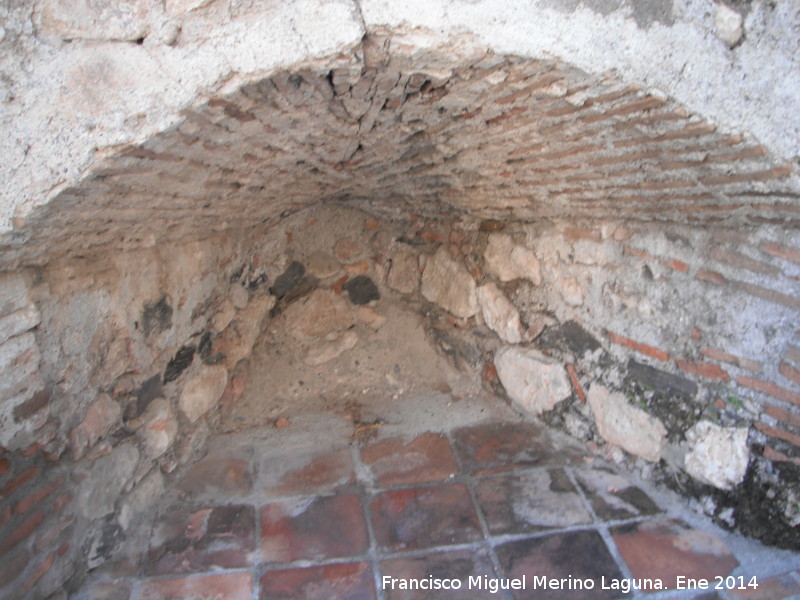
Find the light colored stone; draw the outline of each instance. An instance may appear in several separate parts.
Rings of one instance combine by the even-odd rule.
[[[30,304],[28,294],[27,283],[22,275],[9,273],[0,275],[0,316],[4,316],[25,308]]]
[[[161,472],[158,468],[154,468],[145,476],[139,481],[122,503],[118,515],[118,521],[123,529],[126,531],[137,517],[142,517],[147,518],[149,515],[149,510],[153,505],[154,499],[160,498],[164,491],[164,478]]]
[[[39,10],[36,14],[39,29],[45,36],[56,36],[62,39],[78,39],[132,41],[144,37],[148,32],[149,13],[157,6],[150,0],[117,0],[110,2],[87,0],[49,0],[39,4]]]
[[[468,318],[476,314],[479,309],[475,282],[463,264],[452,259],[446,248],[442,246],[428,261],[422,276],[421,289],[423,296],[456,316],[463,318]]]
[[[330,290],[316,289],[306,298],[291,305],[285,312],[285,321],[287,329],[292,336],[301,341],[324,336],[332,332],[343,331],[354,325],[354,319],[349,303],[341,296]]]
[[[630,405],[622,394],[610,391],[595,382],[589,390],[587,397],[599,432],[603,439],[610,443],[621,447],[628,452],[652,462],[659,462],[666,435],[666,430],[661,422],[640,409]]]
[[[165,0],[165,7],[166,11],[169,15],[176,16],[204,7],[215,0]]]
[[[343,335],[330,341],[322,341],[315,344],[309,351],[304,360],[308,365],[320,365],[328,362],[336,358],[345,352],[355,347],[358,341],[358,335],[353,331],[346,331]]]
[[[495,233],[490,235],[484,255],[487,270],[503,282],[511,281],[517,279],[526,279],[538,286],[541,282],[541,269],[540,262],[532,251],[522,246],[516,245],[510,235]]]
[[[501,339],[508,343],[515,344],[522,341],[521,332],[522,328],[518,310],[498,287],[494,282],[479,287],[477,291],[483,317],[489,328],[496,332]]]
[[[93,520],[104,516],[113,512],[116,499],[131,485],[139,459],[139,452],[133,444],[127,443],[117,447],[109,454],[96,459],[89,465],[76,469],[78,475],[85,477],[75,493],[75,504],[83,517]]]
[[[41,319],[39,312],[33,305],[29,305],[21,309],[1,317],[0,318],[0,344],[14,336],[18,335],[27,331],[38,325]]]
[[[227,384],[228,372],[222,365],[205,366],[198,374],[187,382],[180,396],[179,405],[182,411],[191,422],[196,421],[214,407],[224,391]]]
[[[405,294],[409,294],[414,292],[418,289],[420,277],[419,268],[419,260],[416,254],[406,250],[400,250],[392,255],[391,260],[391,266],[388,273],[387,280],[388,287]]]
[[[715,24],[717,31],[717,36],[730,47],[735,46],[741,39],[743,35],[743,20],[742,15],[722,2],[716,4]]]
[[[115,425],[119,423],[122,413],[121,406],[107,394],[100,394],[87,411],[81,423],[70,432],[70,440],[73,456],[76,460],[82,457],[86,449],[92,447],[101,439],[107,436]]]
[[[558,403],[569,397],[572,391],[566,371],[561,364],[546,357],[535,350],[512,346],[508,346],[499,350],[495,357],[495,365],[499,378],[509,397],[523,410],[534,416],[553,409]]]
[[[322,279],[330,278],[336,276],[341,270],[341,263],[333,256],[327,252],[319,251],[315,251],[309,257],[305,265],[308,273],[313,276]]]
[[[356,308],[356,317],[360,321],[374,330],[380,329],[387,321],[387,317],[379,314],[372,308],[368,306],[360,306]]]
[[[744,480],[749,460],[749,452],[747,444],[748,428],[726,428],[707,421],[699,421],[686,434],[689,450],[685,458],[685,469],[690,475],[703,482],[728,491]]]
[[[226,355],[221,364],[232,370],[239,361],[249,356],[260,332],[262,322],[267,313],[275,305],[275,298],[270,295],[260,295],[255,297],[240,311],[236,317],[214,343],[213,352]]]
[[[162,397],[152,401],[140,418],[142,424],[139,430],[139,434],[143,442],[146,455],[151,459],[157,458],[169,449],[178,431],[178,424],[169,401]]]
[[[231,301],[225,298],[220,304],[217,310],[211,320],[211,329],[216,332],[221,332],[226,329],[233,319],[236,313],[236,309]]]
[[[235,284],[237,285],[233,285],[230,293],[230,297],[231,301],[235,308],[240,310],[244,308],[248,305],[249,299],[249,295],[246,289],[241,285]]]
[[[556,284],[565,303],[571,306],[582,306],[584,302],[584,295],[578,280],[574,277],[569,277]]]

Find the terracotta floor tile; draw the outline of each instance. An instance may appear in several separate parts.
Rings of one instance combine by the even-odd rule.
[[[232,568],[249,566],[255,543],[255,512],[252,506],[242,505],[231,505],[190,511],[186,510],[170,513],[160,520],[154,530],[152,543],[146,558],[145,572],[154,575],[185,573],[206,571],[215,567]]]
[[[630,596],[613,589],[602,589],[604,576],[607,583],[614,579],[621,579],[621,573],[599,534],[594,531],[578,531],[504,543],[496,548],[497,557],[507,577],[516,578],[526,577],[526,589],[512,592],[516,599],[569,600],[609,600]],[[589,590],[587,584],[582,590],[576,585],[571,589],[536,588],[535,576],[549,578],[579,580],[590,579],[595,587]]]
[[[378,495],[371,504],[372,519],[378,545],[389,550],[408,550],[473,541],[481,537],[478,519],[467,488],[463,485],[455,484],[430,487],[422,487],[384,492]]]
[[[171,579],[166,579],[143,582],[140,593],[140,600],[221,600],[250,600],[252,596],[253,581],[251,575],[247,573],[235,573],[233,574],[221,574]]]
[[[571,449],[563,452],[554,452],[552,442],[543,427],[527,423],[489,423],[460,429],[453,434],[455,447],[467,472],[478,474],[485,474],[506,471],[523,467],[548,466],[557,466],[576,461],[580,458]]]
[[[355,475],[350,448],[329,449],[309,448],[293,449],[291,455],[281,460],[262,461],[258,476],[259,486],[267,497],[302,495],[333,492],[354,484]]]
[[[268,504],[261,508],[261,558],[267,563],[287,563],[302,559],[324,559],[361,556],[368,548],[368,537],[363,512],[359,498],[353,494],[300,499],[289,499]]]
[[[676,585],[676,577],[680,575],[691,578],[704,578],[712,581],[715,576],[727,576],[739,563],[721,540],[709,533],[691,528],[683,522],[672,520],[660,519],[612,528],[611,533],[620,553],[627,564],[634,578],[660,578],[668,589],[673,589]]]
[[[376,598],[374,587],[373,573],[369,565],[363,562],[349,563],[272,571],[268,571],[260,578],[260,600],[372,600]]]
[[[360,452],[362,462],[368,466],[377,484],[382,487],[397,485],[445,481],[452,475],[456,473],[458,469],[447,439],[442,434],[425,433],[406,443],[403,437],[397,437],[381,441],[364,448]]]
[[[630,518],[657,514],[662,512],[655,503],[646,494],[627,479],[608,470],[596,468],[576,471],[576,477],[597,516],[604,521]]]
[[[756,581],[758,588],[747,587],[751,580],[748,576],[744,578],[744,589],[732,589],[727,592],[733,598],[745,600],[785,600],[792,598],[800,597],[800,584],[789,573],[765,579],[758,578]],[[738,579],[736,585],[739,586]]]
[[[182,478],[176,486],[184,495],[194,498],[205,498],[221,494],[228,498],[249,494],[252,489],[253,477],[251,461],[242,457],[209,455],[196,463]]]
[[[468,600],[488,598],[486,589],[469,588],[469,577],[480,578],[482,583],[484,575],[492,579],[496,577],[490,559],[486,552],[458,551],[431,553],[418,556],[393,559],[380,562],[381,577],[380,582],[387,600],[451,600],[455,598]],[[400,581],[395,581],[393,588],[391,578],[408,580],[426,580],[430,577],[439,580],[458,580],[462,587],[454,591],[447,589],[432,590],[428,591],[416,589],[402,590]]]
[[[563,470],[555,469],[539,469],[519,474],[506,474],[482,479],[476,486],[477,499],[486,519],[491,534],[520,533],[538,531],[549,528],[574,526],[591,523],[592,519],[581,498]]]

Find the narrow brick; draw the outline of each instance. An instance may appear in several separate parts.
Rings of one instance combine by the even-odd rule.
[[[60,478],[53,481],[28,495],[27,497],[16,503],[14,511],[18,514],[23,514],[36,505],[53,492],[64,484],[64,480]]]
[[[758,297],[775,304],[780,304],[796,310],[800,310],[800,299],[796,297],[774,290],[745,282],[734,280],[729,280],[729,283],[739,290],[754,296]]]
[[[665,361],[669,360],[669,354],[665,351],[655,347],[635,341],[635,340],[619,335],[611,331],[606,331],[612,343],[623,346],[660,361]]]
[[[597,230],[575,227],[569,227],[564,230],[563,234],[565,238],[571,241],[585,240],[589,240],[597,242],[601,242],[601,233]]]
[[[781,270],[770,264],[755,260],[741,253],[724,249],[719,247],[713,247],[710,253],[711,258],[715,260],[737,268],[745,269],[756,273],[773,276],[781,275]]]
[[[541,150],[546,147],[546,143],[542,142],[527,146],[518,148],[510,152],[508,155],[509,158],[513,158],[519,156],[529,154],[533,152],[537,152]]]
[[[782,360],[779,366],[779,370],[780,374],[796,384],[800,384],[800,369],[797,368],[783,361]]]
[[[5,475],[9,472],[10,466],[10,462],[6,459],[0,459],[0,477],[1,477]]]
[[[660,259],[660,263],[666,267],[672,270],[680,272],[688,272],[689,268],[688,264],[684,262],[677,259]]]
[[[763,366],[759,362],[736,356],[714,348],[706,347],[701,348],[701,353],[703,356],[741,367],[751,371],[758,372],[762,370]]]
[[[766,253],[776,257],[800,264],[800,249],[787,246],[772,242],[763,242],[759,245],[759,249]]]
[[[602,113],[586,116],[580,120],[589,123],[596,122],[616,116],[622,116],[637,112],[641,112],[661,105],[666,102],[664,99],[653,96],[646,96],[613,108]]]
[[[681,370],[688,374],[694,375],[717,381],[727,382],[731,379],[729,374],[716,364],[702,361],[689,361],[681,359],[676,359],[676,363]]]
[[[658,158],[662,152],[655,150],[645,151],[633,152],[625,154],[614,156],[598,158],[587,161],[587,164],[598,166],[621,163],[632,162],[641,160]]]
[[[800,428],[800,414],[783,409],[771,404],[764,404],[764,412],[770,416],[783,423],[795,427]]]
[[[700,269],[696,275],[696,279],[719,285],[722,285],[726,283],[726,279],[721,274],[711,271],[704,269]]]
[[[646,260],[651,260],[654,258],[651,254],[646,251],[626,245],[623,245],[623,254],[627,256],[634,256],[634,257]]]
[[[566,369],[574,390],[576,394],[582,403],[586,403],[586,395],[580,382],[577,375],[574,365],[570,364],[566,364]]]
[[[800,458],[796,458],[790,457],[779,451],[778,451],[767,445],[763,449],[763,457],[771,461],[776,462],[789,462],[794,464],[800,467]]]
[[[19,473],[0,490],[0,498],[8,497],[18,489],[38,475],[41,472],[38,466],[32,466]]]
[[[489,124],[499,123],[506,120],[510,119],[516,116],[521,114],[527,110],[526,107],[517,107],[507,112],[492,118],[486,120],[486,123]]]
[[[746,173],[738,173],[722,175],[714,175],[701,178],[700,182],[705,185],[724,185],[734,183],[757,181],[762,181],[774,179],[779,179],[788,176],[792,171],[790,166],[786,165],[766,170]]]
[[[766,394],[788,403],[800,406],[800,394],[787,389],[770,382],[745,376],[741,376],[736,379],[737,384]]]
[[[756,422],[755,425],[756,429],[771,437],[783,440],[799,448],[800,448],[800,436],[778,428],[772,427],[761,422]]]
[[[3,555],[15,547],[29,536],[41,525],[44,520],[44,512],[38,511],[9,533],[4,540],[0,541],[0,555]]]

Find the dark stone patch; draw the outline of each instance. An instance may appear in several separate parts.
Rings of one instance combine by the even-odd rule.
[[[47,405],[50,399],[50,392],[45,389],[38,391],[29,399],[20,404],[13,409],[14,421],[18,423],[30,417]]]
[[[169,328],[172,322],[173,309],[167,302],[167,297],[164,296],[155,303],[151,304],[145,304],[142,312],[141,319],[143,334],[147,337],[152,333],[159,333]]]
[[[126,538],[124,531],[114,517],[108,517],[101,525],[98,531],[86,539],[84,547],[84,551],[88,558],[89,567],[92,568],[106,562],[112,558],[117,550],[119,549]]]
[[[205,362],[209,359],[212,349],[212,335],[210,331],[205,331],[202,335],[199,342],[198,346],[197,351],[201,359]]]
[[[595,513],[599,518],[605,521],[654,515],[662,512],[655,502],[640,489],[632,485],[620,485],[618,476],[611,471],[604,469],[594,469],[590,471],[580,471],[576,473],[578,482],[592,506]]]
[[[437,348],[461,371],[467,371],[475,369],[481,364],[483,356],[479,348],[456,333],[438,329],[431,329],[430,333],[434,341]]]
[[[600,535],[595,531],[577,531],[515,541],[500,545],[496,550],[499,562],[507,577],[520,578],[525,575],[529,583],[527,589],[515,592],[514,597],[518,600],[528,599],[561,600],[608,600],[630,597],[630,594],[622,594],[620,590],[600,589],[599,584],[601,577],[605,577],[607,582],[613,579],[622,579],[622,575]],[[590,579],[598,583],[594,589],[557,590],[551,589],[544,590],[536,589],[530,584],[535,576],[543,576],[556,579],[569,578],[576,580]]]
[[[601,344],[575,321],[569,321],[549,328],[540,335],[537,341],[540,345],[546,348],[554,348],[565,352],[569,352],[578,357],[582,357],[587,352],[593,352],[602,346]]]
[[[319,282],[317,278],[310,275],[305,275],[300,282],[288,291],[281,299],[277,301],[275,305],[270,312],[270,318],[274,318],[280,314],[291,304],[295,301],[307,295],[316,288]]]
[[[351,302],[357,305],[367,304],[373,300],[378,300],[380,296],[377,286],[372,279],[365,275],[359,275],[345,282],[343,290],[347,291]]]
[[[672,374],[650,366],[638,362],[631,358],[627,364],[627,370],[629,375],[643,386],[662,392],[687,396],[695,396],[698,390],[697,384],[681,376]]]
[[[282,299],[290,290],[299,284],[305,274],[306,270],[303,264],[297,261],[292,261],[282,274],[277,277],[273,285],[269,290],[271,294],[275,296],[278,300]]]
[[[183,371],[187,369],[192,363],[196,351],[196,347],[191,345],[181,347],[167,365],[164,373],[163,380],[164,384],[168,383],[177,379]]]
[[[139,389],[136,393],[136,401],[132,403],[127,407],[125,417],[128,420],[135,418],[142,414],[153,400],[161,395],[162,389],[162,379],[160,375],[155,375],[146,381]]]

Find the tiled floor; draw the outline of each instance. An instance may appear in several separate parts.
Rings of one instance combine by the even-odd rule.
[[[311,430],[301,425],[228,434],[215,440],[208,455],[184,474],[177,487],[165,496],[162,510],[142,538],[141,553],[98,574],[78,596],[83,600],[274,600],[525,598],[549,599],[678,598],[777,600],[800,597],[800,556],[770,551],[707,527],[695,527],[607,464],[559,441],[537,425],[494,417],[450,430],[416,431],[402,435],[388,428],[371,443],[352,443],[337,422],[326,426],[324,415]],[[758,589],[707,591],[624,592],[624,585],[632,579],[658,579],[673,589],[679,574],[688,578],[742,577],[745,584],[758,575]],[[415,581],[426,583],[440,581],[462,586],[459,590],[400,590],[400,586]],[[525,590],[494,590],[525,577]],[[542,588],[541,577],[560,580],[560,588]]]

